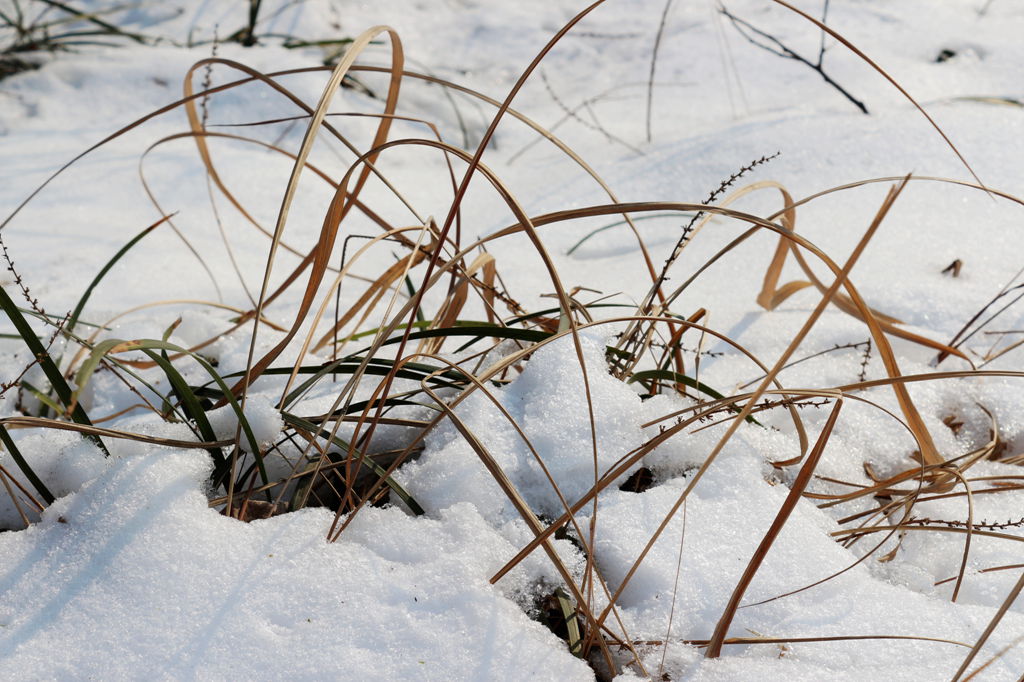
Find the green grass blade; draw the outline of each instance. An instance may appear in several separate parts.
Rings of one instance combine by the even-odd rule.
[[[409,275],[405,275],[405,283],[410,299],[415,298],[416,294],[416,289]],[[426,320],[421,307],[417,307],[415,313],[417,322],[422,323],[426,322]]]
[[[264,484],[268,481],[258,442],[239,404],[222,377],[216,371],[203,357],[168,341],[149,339],[128,341],[117,339],[110,339],[97,344],[76,375],[76,382],[81,390],[87,383],[102,358],[112,351],[122,352],[136,350],[146,353],[163,370],[188,417],[194,420],[202,435],[206,439],[203,422],[209,427],[208,420],[196,394],[169,360],[154,352],[164,350],[187,355],[195,360],[219,386],[236,415],[255,458]],[[216,464],[214,474],[216,484],[221,483],[226,472],[227,462],[219,452],[215,455],[211,452]]]
[[[71,419],[77,423],[92,426],[91,422],[83,408],[73,397],[72,391],[57,366],[16,305],[4,289],[0,286],[0,307],[7,315],[36,359],[64,407],[69,410]],[[109,452],[98,436],[88,436],[101,450],[105,456],[109,456]]]
[[[534,312],[507,320],[506,324],[510,326],[532,320],[540,317],[544,317],[560,313],[562,309],[555,307]],[[597,303],[593,303],[582,306],[588,310],[600,308],[623,308],[632,311],[636,310],[635,304]]]
[[[49,396],[37,388],[32,384],[26,381],[22,380],[20,386],[41,402],[41,404],[54,411],[55,414],[60,414],[62,410],[61,406]]]
[[[298,373],[312,375],[289,393],[281,404],[284,409],[292,405],[310,388],[322,378],[330,374],[352,374],[358,370],[361,365],[361,359],[355,355],[318,366],[301,366]],[[421,363],[406,363],[394,374],[398,378],[421,380],[433,374],[441,368]],[[439,375],[430,377],[429,382],[440,387],[463,388],[469,379],[455,370],[445,370]],[[395,361],[382,359],[373,359],[364,370],[365,375],[385,376],[392,371]],[[292,368],[273,368],[263,372],[267,374],[292,374]]]
[[[114,255],[100,270],[85,290],[77,303],[70,316],[66,327],[69,332],[73,331],[80,315],[95,288],[117,262],[133,247],[146,236],[174,215],[163,216],[163,218],[144,229],[121,248]]]
[[[727,397],[715,389],[702,383],[687,375],[668,370],[648,370],[635,373],[628,379],[627,383],[641,382],[651,380],[669,381],[675,383],[681,383],[709,396],[717,400],[723,400]],[[756,419],[748,415],[746,421],[762,426]],[[731,407],[731,411],[739,411],[735,407]]]
[[[577,610],[570,599],[568,594],[560,587],[555,590],[554,594],[566,624],[568,635],[569,650],[572,655],[583,658],[582,639]]]
[[[38,477],[24,458],[6,429],[1,423],[0,425],[0,440],[26,478],[36,489],[47,504],[52,504],[55,498],[45,485]]]
[[[187,383],[170,361],[165,352],[159,353],[149,349],[139,349],[159,365],[167,378],[174,394],[188,418],[195,423],[201,437],[204,441],[211,442],[218,440],[202,406],[200,402]],[[220,448],[208,448],[207,452],[211,455],[215,464],[213,478],[215,484],[230,472],[230,464],[223,454]]]

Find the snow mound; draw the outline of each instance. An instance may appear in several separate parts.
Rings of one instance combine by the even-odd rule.
[[[243,412],[260,449],[264,449],[271,445],[281,432],[284,422],[272,399],[265,395],[252,395],[247,397]],[[227,405],[207,413],[210,424],[218,438],[223,440],[234,439],[239,425],[238,415],[232,406]],[[250,448],[248,440],[243,432],[239,442],[242,449],[249,453]]]
[[[478,391],[454,408],[456,416],[473,432],[536,513],[557,518],[565,509],[547,474],[570,503],[585,494],[595,481],[595,455],[592,441],[596,435],[596,465],[600,476],[623,455],[643,442],[641,399],[632,389],[607,374],[603,338],[582,334],[579,338],[585,364],[592,408],[588,406],[584,381],[573,338],[566,336],[534,352],[521,375],[506,387],[489,390],[493,399]],[[449,420],[429,436],[427,450],[415,464],[403,468],[396,477],[422,505],[425,500],[432,509],[444,509],[460,501],[469,501],[493,524],[520,518],[471,446]],[[530,444],[517,432],[510,419],[518,425]],[[595,427],[591,432],[591,408]]]
[[[47,431],[29,435],[16,441],[19,451],[50,492],[59,497],[77,490],[104,471],[109,462],[92,442],[74,433],[55,431]],[[21,516],[10,495],[0,493],[0,528],[19,529],[24,526]],[[24,487],[33,491],[33,486],[28,483],[9,452],[5,450],[0,455],[0,465]],[[39,516],[35,508],[22,505],[21,509],[32,522],[38,520]]]

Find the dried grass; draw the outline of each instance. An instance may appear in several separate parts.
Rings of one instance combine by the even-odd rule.
[[[263,73],[224,58],[201,59],[186,75],[183,98],[124,127],[76,157],[53,176],[106,143],[164,114],[184,107],[190,130],[155,142],[144,154],[174,139],[191,138],[212,189],[269,245],[259,292],[246,304],[198,303],[233,310],[236,318],[215,335],[186,349],[162,340],[102,339],[114,318],[98,325],[87,339],[73,333],[92,286],[69,322],[58,329],[75,351],[53,360],[18,307],[5,293],[1,305],[41,362],[50,380],[48,399],[60,412],[54,417],[25,416],[0,419],[0,435],[25,477],[26,487],[2,469],[0,479],[19,510],[44,507],[54,498],[20,453],[6,429],[37,428],[72,430],[94,439],[128,439],[166,447],[207,448],[216,463],[211,504],[238,518],[250,518],[261,504],[274,511],[327,502],[338,511],[329,539],[337,540],[364,506],[384,501],[389,491],[417,514],[424,508],[390,476],[421,450],[429,431],[445,420],[455,427],[535,536],[491,578],[496,583],[535,549],[543,549],[565,583],[559,600],[573,653],[600,661],[611,671],[629,664],[644,672],[638,649],[665,642],[635,642],[616,615],[618,599],[676,514],[739,428],[765,412],[784,408],[794,424],[800,456],[775,464],[776,468],[800,467],[785,502],[756,550],[708,640],[688,642],[706,647],[706,656],[720,656],[725,645],[873,639],[919,639],[967,644],[894,633],[843,637],[729,637],[729,628],[750,582],[801,499],[831,508],[871,496],[887,500],[877,511],[848,514],[834,537],[847,544],[882,532],[886,539],[912,532],[964,534],[964,549],[953,598],[957,598],[975,535],[1020,542],[1019,536],[978,527],[973,515],[973,496],[1019,489],[1012,477],[984,481],[989,487],[975,490],[967,470],[997,452],[997,427],[989,444],[965,456],[949,459],[939,451],[906,386],[912,382],[957,381],[986,376],[1023,377],[1024,373],[975,369],[903,376],[888,338],[894,336],[970,361],[960,349],[900,328],[899,321],[870,307],[847,276],[900,194],[911,182],[930,181],[971,187],[1021,204],[1020,200],[982,185],[935,178],[881,178],[859,181],[797,200],[779,183],[759,182],[705,202],[621,202],[591,167],[556,136],[511,107],[517,93],[557,41],[601,1],[571,20],[534,59],[502,102],[430,75],[406,71],[399,35],[380,26],[357,37],[336,66]],[[639,382],[651,391],[686,394],[694,406],[663,418],[674,421],[607,470],[599,470],[593,407],[589,451],[594,463],[591,488],[579,498],[566,497],[527,435],[489,390],[510,380],[536,350],[566,336],[573,340],[585,386],[581,401],[592,401],[579,333],[585,329],[624,324],[627,332],[608,351],[609,369],[624,382]],[[702,322],[705,310],[683,316],[670,308],[691,283],[750,236],[766,230],[779,237],[760,290],[749,295],[769,311],[797,292],[814,288],[822,297],[788,347],[777,357],[766,361]],[[622,580],[609,586],[593,549],[602,491],[621,483],[629,471],[659,446],[702,425],[710,417],[724,431]],[[597,216],[621,216],[639,243],[640,265],[653,284],[643,301],[623,316],[601,317],[602,303],[582,304],[567,290],[539,235],[541,228]],[[861,394],[872,387],[894,392],[901,414],[881,411],[904,425],[918,448],[918,462],[871,485],[845,481],[850,493],[828,494],[808,490],[845,400],[875,404]],[[506,115],[529,127],[591,177],[609,195],[609,203],[530,216],[500,177],[481,161],[490,139]],[[832,306],[863,322],[887,377],[833,386],[786,388],[779,375],[797,356],[820,316]],[[456,407],[478,391],[496,406],[536,459],[565,511],[555,520],[541,520],[495,459],[487,442],[461,419]],[[795,230],[798,208],[821,197],[875,182],[892,185],[855,251],[842,266]],[[254,120],[244,133],[211,132],[197,105],[251,82],[297,106],[306,133],[295,151],[257,138],[254,131],[269,121]],[[242,141],[288,159],[292,165],[272,230],[261,225],[220,174],[210,140]],[[76,398],[100,366],[122,378],[125,386],[159,397],[138,406],[190,425],[195,441],[161,438],[93,425]],[[474,151],[445,142],[434,123],[398,113],[402,85],[427,82],[495,109],[489,127]],[[764,373],[751,393],[720,392],[685,370],[681,341],[686,333],[718,337],[748,357]],[[410,150],[431,151],[442,158],[453,198],[441,223],[421,215],[386,176],[386,158]],[[504,264],[498,245],[518,233],[530,239],[559,306],[549,311],[527,311],[505,287],[501,275]],[[340,84],[353,72],[387,77],[371,144],[360,148],[343,133],[345,118],[330,110]],[[288,376],[278,404],[287,425],[279,442],[261,450],[243,413],[250,388],[263,374]],[[301,181],[309,176],[328,184],[333,194],[314,246],[303,248],[287,241],[290,211]],[[480,176],[516,222],[480,240],[465,240],[459,210],[474,176]],[[714,216],[722,219],[713,229],[742,229],[741,233],[678,288],[667,289],[667,269]],[[660,274],[633,221],[648,215],[678,215],[694,218]],[[222,376],[198,351],[241,328],[251,329],[246,370]],[[969,515],[961,527],[922,522],[912,515],[917,502],[964,495]],[[415,216],[413,225],[392,225],[362,193],[373,177]],[[320,136],[330,136],[357,157],[340,177],[309,161]],[[331,265],[354,214],[381,228],[337,268]],[[828,400],[833,409],[812,447],[796,406],[807,398]],[[565,566],[551,544],[553,534],[569,527],[585,556],[586,568],[579,576]],[[290,75],[318,71],[328,74],[320,101],[310,105],[284,85]],[[738,198],[760,191],[778,192],[783,208],[766,217],[728,208]],[[216,440],[204,413],[225,403],[234,407],[240,423],[233,439]],[[386,243],[404,248],[404,254],[368,282],[355,273]],[[330,409],[315,415],[297,413],[307,391],[337,380]],[[962,677],[1024,584],[1022,577],[953,677]],[[927,115],[904,89],[847,40],[813,17],[777,0],[855,52]],[[385,35],[392,49],[390,67],[355,64],[365,47]],[[198,72],[211,67],[240,71],[241,79],[196,91],[193,81]],[[400,426],[406,433],[404,447],[384,451],[374,447],[375,432],[382,425]],[[141,238],[164,223],[188,242],[146,187],[162,217],[119,251],[99,274],[94,284]],[[391,139],[391,126],[396,120],[422,122],[431,133],[421,138]],[[293,463],[290,475],[269,481],[262,462],[276,453]],[[428,420],[389,416],[392,410],[410,404],[429,405],[436,415]],[[198,361],[211,379],[201,387],[186,382],[178,366]],[[282,334],[269,353],[257,354],[258,336],[265,327]],[[289,322],[272,320],[286,312],[273,305],[287,294],[299,301]],[[779,283],[791,255],[808,279]],[[284,278],[273,279],[284,252],[300,259]],[[142,375],[160,372],[175,390],[162,394]],[[824,283],[812,272],[808,255],[827,267],[835,279]],[[327,314],[341,286],[361,292],[347,295],[332,319]],[[49,179],[0,224],[2,230],[49,183]],[[123,312],[127,314],[162,305],[179,307],[182,302],[160,300]],[[490,351],[509,341],[518,347],[495,360]],[[298,343],[297,360],[289,366],[277,361]],[[398,379],[415,380],[419,388],[395,388]],[[585,506],[592,509],[589,525],[576,518]],[[854,564],[872,558],[883,540]]]

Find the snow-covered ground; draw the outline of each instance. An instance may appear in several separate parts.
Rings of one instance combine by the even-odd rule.
[[[402,503],[362,509],[335,542],[327,542],[335,513],[316,507],[245,523],[210,508],[208,452],[105,437],[110,457],[75,432],[8,427],[19,449],[58,499],[38,515],[22,494],[1,495],[0,676],[6,679],[593,679],[596,670],[537,620],[537,601],[563,583],[553,561],[539,549],[493,586],[489,579],[535,536],[459,428],[471,429],[543,524],[564,510],[532,452],[539,454],[569,504],[586,494],[598,476],[667,427],[691,400],[669,394],[646,399],[607,372],[604,348],[623,325],[594,325],[579,335],[589,386],[569,336],[548,344],[514,369],[512,382],[470,396],[427,437],[422,454],[394,475],[427,513],[416,517]],[[914,174],[849,276],[867,302],[915,333],[946,344],[1000,291],[1008,291],[979,321],[1015,300],[1024,253],[1024,206],[994,193],[926,178],[945,177],[1024,197],[1024,7],[1013,0],[837,0],[828,4],[827,23],[907,89],[955,145],[976,177],[919,110],[877,71],[806,19],[770,0],[731,0],[724,5],[750,37],[808,59],[809,65],[753,46],[712,0],[668,4],[661,0],[606,0],[556,43],[511,105],[562,138],[621,200],[698,203],[740,168],[772,155],[733,185],[776,180],[797,200],[849,182]],[[995,454],[972,465],[953,489],[917,502],[910,527],[843,546],[835,535],[869,519],[839,521],[880,505],[872,496],[829,507],[823,499],[914,468],[915,444],[891,387],[850,392],[808,489],[747,590],[728,635],[775,642],[727,645],[717,660],[685,641],[710,639],[735,586],[780,508],[800,468],[770,465],[799,455],[797,436],[783,409],[740,427],[681,505],[677,504],[727,426],[695,423],[645,456],[655,484],[640,494],[610,487],[576,514],[602,580],[587,591],[590,610],[600,615],[671,509],[679,507],[617,599],[605,626],[635,649],[613,646],[619,675],[678,680],[950,680],[1020,578],[1024,536],[1018,455],[1024,454],[1023,350],[1009,351],[983,366],[1005,375],[917,382],[908,389],[943,459],[955,458],[999,438]],[[266,73],[317,66],[336,45],[286,48],[281,36],[328,42],[386,24],[400,36],[408,69],[453,81],[501,101],[548,40],[587,5],[579,1],[434,0],[264,2],[253,48],[222,40],[246,23],[247,3],[175,0],[102,15],[118,26],[159,40],[61,53],[0,82],[0,217],[7,217],[62,164],[127,124],[179,99],[191,65],[214,54]],[[169,339],[184,348],[219,334],[258,296],[270,244],[209,180],[180,106],[129,130],[81,159],[42,190],[0,232],[16,270],[47,313],[63,317],[119,248],[163,215],[175,214],[124,255],[91,294],[80,320],[110,326],[99,338],[158,339],[180,318]],[[704,271],[672,305],[684,317],[703,307],[705,323],[772,366],[822,298],[809,286],[768,312],[755,301],[779,237],[762,230]],[[635,305],[651,286],[635,237],[624,224],[589,235],[615,215],[541,226],[538,233],[564,284],[580,300]],[[609,194],[569,156],[508,115],[482,158],[528,215],[609,203]],[[866,325],[831,305],[815,325],[779,378],[787,388],[826,389],[887,376]],[[445,220],[453,191],[443,158],[433,149],[404,146],[383,153],[376,164],[417,215],[374,178],[359,198],[395,227]],[[214,95],[201,107],[210,131],[252,136],[297,151],[306,125],[295,103],[258,81]],[[220,178],[257,222],[272,230],[293,163],[263,147],[211,138],[211,154]],[[830,193],[797,209],[796,231],[843,265],[896,180]],[[435,123],[442,139],[473,153],[496,110],[487,103],[407,78],[396,114]],[[162,421],[108,371],[98,371],[82,391],[82,404],[104,428],[195,441],[187,425]],[[488,243],[504,287],[527,311],[556,307],[553,285],[535,246],[519,234]],[[1024,600],[1016,601],[972,661],[978,680],[1018,680],[1024,672]],[[699,380],[729,395],[752,390],[764,372],[727,342],[694,334],[683,346],[700,349]],[[284,241],[303,254],[314,244],[334,189],[307,169],[291,205]],[[462,205],[461,238],[467,243],[516,222],[505,200],[477,174]],[[718,217],[693,237],[669,274],[671,292],[748,226]],[[1011,305],[959,348],[977,365],[1024,334],[1024,307]],[[246,409],[262,448],[278,439],[283,423],[275,408],[286,376],[256,383]],[[668,257],[689,217],[655,212],[636,225],[657,267]],[[252,325],[221,337],[202,351],[223,375],[246,368]],[[935,351],[891,336],[901,372],[907,375],[971,368],[956,356],[934,366]],[[330,112],[380,113],[387,76],[356,71],[375,97],[347,87],[334,96]],[[309,160],[337,181],[356,157],[322,132]],[[0,379],[16,380],[33,355],[17,337],[0,339]],[[378,118],[328,116],[362,153],[371,146]],[[314,106],[331,72],[280,75],[280,83]],[[328,412],[343,382],[321,381],[293,410],[306,416]],[[357,275],[374,278],[406,251],[385,241],[358,261]],[[287,289],[264,313],[282,328],[291,325],[303,295],[300,286]],[[783,206],[771,187],[743,196],[731,208],[767,217]],[[552,549],[578,582],[587,572],[579,541],[557,536]],[[39,412],[32,396],[13,387],[0,399],[0,417]],[[191,76],[195,91],[243,77],[221,63]],[[389,66],[393,43],[382,33],[360,55],[358,64]],[[337,243],[336,263],[346,235],[379,235],[380,227],[354,211]],[[830,406],[800,409],[812,443],[827,420]],[[419,120],[395,120],[390,139],[433,136]],[[234,415],[223,410],[210,418],[219,439],[235,436]],[[301,259],[283,250],[271,276],[272,290]],[[264,326],[255,343],[258,358],[284,336]],[[403,429],[382,427],[381,448],[403,445]],[[308,324],[274,366],[291,367]],[[78,348],[58,340],[52,350],[69,367]],[[31,491],[5,447],[0,464]],[[779,283],[806,278],[790,258]],[[359,297],[358,284],[344,284],[341,304]],[[820,19],[821,1],[793,3]],[[97,0],[74,4],[90,11],[117,5]],[[3,288],[24,306],[12,273]],[[46,380],[36,366],[24,378],[38,387]],[[196,384],[209,378],[192,365],[185,375]],[[592,310],[609,317],[630,314],[624,307]],[[868,108],[865,115],[822,74]],[[482,320],[483,310],[469,306],[460,317]],[[833,276],[812,261],[826,288]]]

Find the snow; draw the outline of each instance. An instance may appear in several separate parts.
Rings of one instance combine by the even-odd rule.
[[[537,620],[537,601],[563,582],[553,562],[539,549],[493,586],[489,581],[534,535],[453,420],[441,420],[426,438],[422,454],[393,476],[427,512],[417,518],[400,502],[360,510],[333,543],[334,513],[315,507],[243,523],[210,504],[208,452],[106,438],[112,456],[71,432],[8,428],[20,451],[57,499],[43,511],[0,493],[0,605],[0,677],[52,679],[593,679],[596,672]],[[647,672],[675,680],[949,680],[1021,575],[1020,551],[1020,490],[979,493],[988,477],[1019,477],[1020,465],[984,460],[970,468],[975,495],[923,499],[914,516],[958,522],[951,530],[870,536],[848,547],[835,541],[842,517],[878,508],[870,496],[833,508],[802,498],[753,579],[728,633],[734,637],[798,638],[895,635],[963,642],[879,639],[728,645],[715,661],[682,640],[708,640],[739,578],[789,492],[796,470],[771,466],[799,454],[792,421],[779,410],[741,426],[681,505],[677,504],[727,427],[695,422],[628,468],[649,467],[655,485],[639,494],[611,485],[576,513],[577,526],[551,544],[577,585],[586,573],[579,541],[593,533],[595,563],[605,584],[593,584],[592,609],[601,614],[655,533],[660,535],[617,599],[607,627],[629,635]],[[780,153],[736,184],[776,179],[797,199],[846,183],[915,174],[850,276],[865,299],[915,333],[946,342],[1001,289],[1019,285],[1022,205],[979,189],[925,180],[934,175],[971,183],[973,177],[925,118],[877,73],[829,38],[823,69],[871,110],[866,117],[810,68],[749,45],[712,3],[672,3],[658,53],[649,143],[646,128],[647,77],[663,1],[608,0],[555,45],[512,105],[555,132],[598,172],[622,201],[697,202],[752,160]],[[2,231],[4,243],[29,288],[50,314],[63,315],[115,251],[163,212],[176,213],[119,261],[90,297],[81,320],[110,326],[99,338],[159,338],[180,318],[169,340],[186,348],[220,336],[197,352],[226,375],[246,368],[252,324],[224,333],[259,291],[269,243],[217,193],[213,201],[193,140],[171,138],[188,127],[180,108],[153,119],[87,155],[43,190]],[[515,365],[508,383],[488,384],[452,408],[543,524],[555,520],[605,472],[676,420],[691,401],[667,395],[646,399],[607,372],[605,349],[624,323],[600,322],[545,345]],[[0,213],[7,216],[59,166],[122,126],[176,99],[190,67],[246,20],[245,4],[175,0],[117,12],[118,26],[162,38],[156,46],[91,47],[42,59],[42,67],[0,81]],[[949,3],[860,1],[831,4],[828,23],[871,57],[925,106],[988,187],[1022,196],[1024,7],[1002,0]],[[386,24],[398,30],[411,68],[462,83],[500,100],[544,44],[584,4],[469,0],[376,2],[264,2],[262,31],[320,41]],[[808,287],[769,313],[754,302],[778,237],[762,232],[743,243],[693,282],[672,307],[683,315],[707,308],[702,323],[726,335],[771,366],[821,298]],[[969,454],[998,433],[1008,459],[1024,451],[1024,408],[1019,376],[913,382],[908,388],[943,457]],[[849,395],[808,490],[822,495],[850,492],[839,480],[870,485],[865,466],[885,477],[910,469],[915,444],[892,391],[884,387]],[[611,227],[570,248],[615,216],[548,225],[538,232],[567,289],[580,285],[579,300],[641,301],[651,282],[627,226]],[[530,214],[610,202],[595,180],[529,129],[507,116],[483,159]],[[782,371],[787,387],[831,387],[885,376],[877,350],[865,356],[865,325],[831,307],[817,323],[797,357],[828,351]],[[798,208],[797,231],[842,265],[874,216],[892,181],[832,193]],[[291,162],[260,148],[210,139],[219,175],[258,222],[272,230]],[[257,82],[209,101],[210,128],[297,147],[304,126],[223,127],[299,114],[289,101]],[[132,408],[141,398],[101,369],[92,378],[82,403],[103,427],[162,438],[196,440],[190,428]],[[377,163],[421,215],[443,220],[453,191],[443,162],[434,151],[387,151]],[[399,112],[436,121],[444,138],[474,150],[494,110],[459,95],[455,108],[432,87],[409,81]],[[550,279],[529,241],[518,235],[488,243],[507,290],[529,310],[555,307]],[[685,347],[700,350],[699,379],[730,395],[765,371],[725,341],[689,332]],[[815,27],[773,2],[733,0],[727,8],[814,61],[822,35]],[[976,679],[1017,680],[1024,669],[1024,601],[1016,601],[972,664],[975,668],[1003,651]],[[306,172],[283,238],[301,252],[313,245],[333,188]],[[216,53],[265,72],[318,65],[326,48],[289,49],[267,38],[252,49],[221,41]],[[284,376],[261,377],[246,400],[246,415],[262,448],[281,438]],[[478,176],[463,206],[463,244],[514,222],[506,203]],[[670,288],[681,284],[746,226],[716,218],[692,239],[671,273]],[[688,218],[676,214],[637,222],[658,267]],[[419,223],[373,179],[362,197],[395,225]],[[903,374],[932,373],[935,352],[892,338]],[[329,412],[342,383],[322,381],[293,406],[299,415]],[[340,178],[353,157],[330,139],[319,140],[312,162]],[[19,340],[0,339],[0,376],[14,380],[31,357]],[[374,119],[340,116],[330,120],[363,149],[373,140]],[[767,216],[782,206],[776,189],[743,196],[731,208]],[[279,326],[292,324],[302,287],[286,291],[264,314]],[[315,103],[326,74],[282,75],[280,82]],[[353,267],[366,277],[393,264],[399,246],[373,249]],[[988,329],[1012,331],[1002,344],[1020,339],[1024,310],[1011,305]],[[971,535],[967,570],[954,602],[968,515],[997,534]],[[237,414],[224,406],[207,413],[218,439],[234,437]],[[342,89],[336,111],[378,112],[381,103]],[[14,416],[34,399],[12,388],[0,398],[0,417]],[[813,443],[830,409],[800,410]],[[258,358],[284,336],[263,324],[254,349]],[[402,428],[381,425],[378,444],[402,448]],[[361,63],[388,64],[390,45],[371,44]],[[421,123],[395,121],[391,138],[425,135]],[[977,360],[999,336],[979,334],[965,345]],[[299,260],[286,252],[270,277],[273,289]],[[985,369],[1020,370],[1019,350],[989,363]],[[198,363],[182,362],[182,372],[193,385],[210,379]],[[347,234],[377,235],[378,227],[355,215]],[[31,490],[6,449],[0,467]],[[308,322],[276,364],[294,362]],[[241,77],[220,65],[209,76],[215,85]],[[289,474],[292,461],[268,462],[272,476]],[[383,92],[384,78],[360,71],[366,85]],[[431,420],[437,411],[409,409],[400,417]],[[509,343],[490,353],[484,366],[515,350]],[[638,666],[625,666],[618,679],[643,679]],[[790,261],[780,282],[805,278]],[[831,280],[822,262],[808,259],[826,286]],[[956,258],[964,264],[959,277],[941,273]],[[346,282],[341,297],[351,303],[362,293]],[[37,366],[24,377],[37,386],[44,380]],[[162,391],[160,372],[139,370]],[[938,369],[969,369],[954,357]],[[797,5],[819,17],[820,1]],[[9,275],[3,287],[20,301]]]
[[[520,675],[586,679],[589,671],[581,660],[565,655],[551,635],[487,582],[488,572],[514,548],[484,523],[472,504],[455,505],[436,520],[415,521],[397,509],[372,510],[359,518],[344,542],[328,544],[322,540],[334,515],[317,508],[243,525],[208,509],[202,487],[209,465],[204,454],[151,452],[132,457],[47,509],[40,524],[4,538],[3,592],[0,673],[5,677],[100,679],[149,677],[222,679],[343,677],[360,670],[367,679],[521,679]]]
[[[280,413],[268,396],[260,395],[246,401],[243,412],[246,421],[250,426],[257,444],[265,450],[279,436],[284,424]],[[239,417],[232,406],[228,405],[207,412],[208,419],[218,439],[227,440],[234,438],[236,432],[239,428]],[[249,446],[246,438],[246,443],[239,443],[244,448]]]
[[[485,434],[482,441],[508,477],[536,513],[555,519],[566,510],[547,477],[555,482],[565,499],[575,500],[586,494],[594,480],[594,448],[584,391],[583,377],[575,363],[576,351],[571,339],[563,338],[534,352],[523,373],[508,387],[491,392],[502,411],[485,395],[477,392],[454,410],[469,431]],[[491,523],[501,523],[520,516],[510,501],[504,500],[500,488],[480,462],[475,452],[449,421],[432,433],[427,451],[398,475],[397,479],[414,497],[428,499],[441,509],[464,499],[472,502]],[[587,368],[596,429],[597,469],[602,473],[613,467],[620,456],[643,444],[641,403],[639,396],[623,383],[610,377],[604,367],[603,340],[582,336],[581,341]],[[528,440],[521,438],[508,419],[514,420]]]

